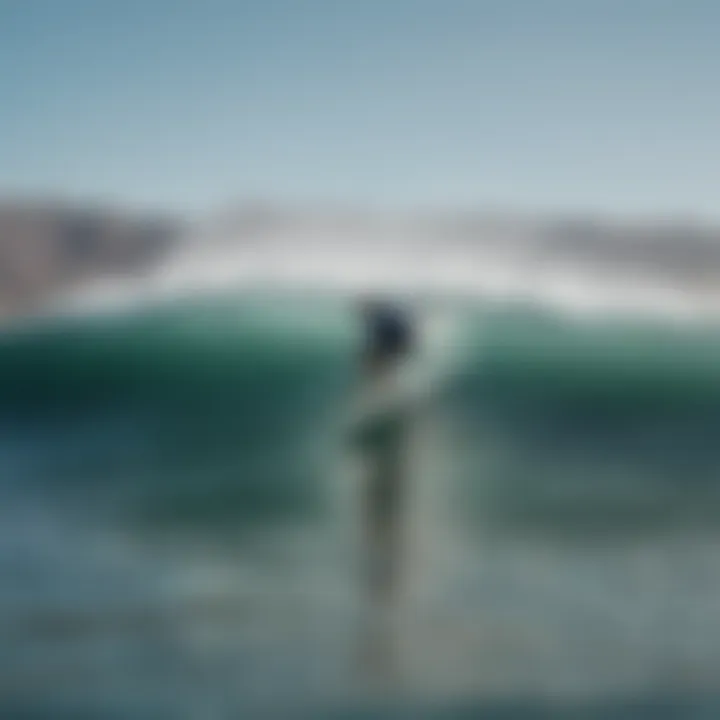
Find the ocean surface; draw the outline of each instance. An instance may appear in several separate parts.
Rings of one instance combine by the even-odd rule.
[[[366,626],[357,466],[345,432],[348,405],[357,385],[358,324],[351,304],[341,295],[224,292],[115,310],[39,318],[15,324],[0,335],[0,717],[6,718],[503,717],[717,717],[720,665],[720,332],[711,327],[657,319],[578,317],[519,303],[445,302],[436,313],[438,331],[427,335],[428,400],[418,409],[422,438],[412,451],[414,472],[408,503],[409,547],[403,562],[405,590],[393,635],[393,672],[370,677],[357,660]]]

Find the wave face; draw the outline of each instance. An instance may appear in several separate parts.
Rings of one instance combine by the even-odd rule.
[[[50,442],[41,462],[34,451],[28,459],[30,481],[102,484],[112,488],[113,497],[142,488],[154,510],[169,512],[252,514],[256,502],[291,506],[311,491],[312,462],[309,457],[312,440],[327,431],[328,413],[349,379],[352,335],[342,332],[342,310],[320,308],[318,318],[296,310],[291,302],[271,304],[235,296],[141,310],[129,314],[45,322],[6,334],[0,341],[0,419],[12,436],[26,433]]]
[[[356,608],[350,505],[343,505],[345,454],[341,422],[355,379],[358,333],[346,296],[234,292],[97,314],[44,318],[7,330],[0,338],[0,497],[0,598],[10,639],[0,655],[7,709],[38,707],[50,717],[64,709],[126,708],[125,718],[227,699],[228,708],[275,707],[278,686],[294,711],[304,712],[342,696]],[[434,401],[437,504],[445,509],[427,524],[439,528],[427,560],[435,622],[424,626],[420,600],[413,656],[426,663],[409,671],[411,700],[436,691],[439,696],[530,696],[537,686],[562,698],[666,691],[664,679],[683,663],[694,668],[694,690],[712,688],[720,657],[720,636],[711,617],[720,595],[716,570],[720,537],[720,336],[712,328],[647,319],[578,318],[534,305],[455,302],[442,305],[443,322],[427,360],[438,386]]]

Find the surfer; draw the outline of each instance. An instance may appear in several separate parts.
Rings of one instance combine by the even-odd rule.
[[[375,670],[389,671],[394,644],[391,615],[395,606],[400,583],[404,508],[407,503],[406,492],[408,449],[411,421],[407,403],[391,401],[397,395],[404,362],[411,356],[416,345],[415,328],[410,316],[397,305],[376,300],[364,300],[360,307],[364,335],[360,395],[376,402],[373,410],[360,413],[357,436],[363,470],[361,505],[363,531],[365,538],[366,572],[365,583],[373,613],[371,623],[365,635],[363,655]]]

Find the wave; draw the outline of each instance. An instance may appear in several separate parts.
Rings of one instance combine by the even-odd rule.
[[[6,331],[0,338],[0,425],[5,429],[0,451],[16,477],[28,486],[74,488],[95,503],[115,504],[121,495],[139,512],[202,523],[302,513],[322,507],[322,484],[341,450],[341,418],[353,388],[358,338],[351,307],[341,298],[233,293],[102,316],[51,319]],[[720,460],[714,439],[720,430],[720,336],[711,329],[659,321],[576,318],[536,307],[463,304],[444,306],[428,329],[427,367],[440,392],[434,394],[438,411],[449,419],[454,471],[465,476],[470,486],[483,488],[489,477],[514,503],[562,479],[576,488],[590,483],[609,491],[621,482],[649,496],[648,487],[713,486]]]

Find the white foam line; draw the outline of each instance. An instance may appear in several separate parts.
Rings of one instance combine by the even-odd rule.
[[[272,245],[270,249],[222,247],[214,251],[195,247],[174,258],[151,277],[97,281],[58,300],[57,307],[70,312],[101,312],[184,296],[199,292],[279,287],[284,289],[347,292],[438,293],[461,298],[533,303],[582,317],[632,315],[662,318],[684,322],[714,322],[720,319],[720,293],[709,294],[664,284],[654,278],[610,275],[588,266],[554,263],[535,269],[513,257],[489,256],[442,250],[414,253],[406,248],[349,247],[329,247],[310,243],[306,249],[296,241],[283,247]]]

